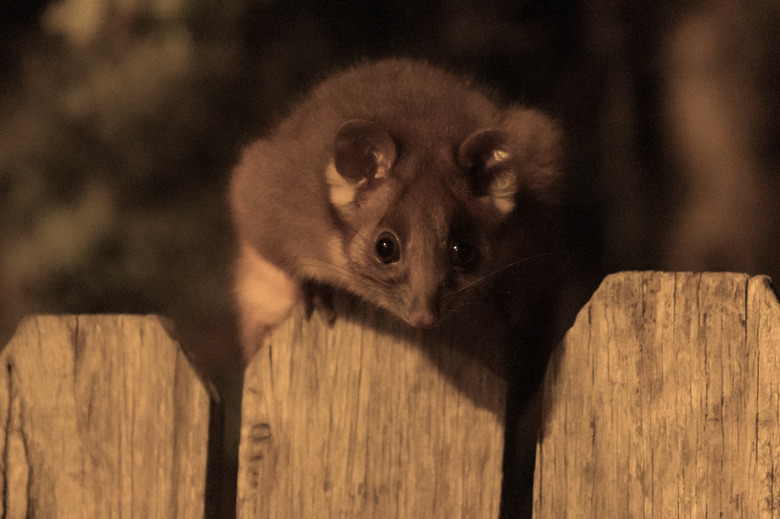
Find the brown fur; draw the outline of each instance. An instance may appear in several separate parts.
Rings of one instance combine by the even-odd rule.
[[[245,306],[259,297],[245,295],[260,292],[275,299],[274,288],[257,281],[269,277],[250,271],[246,254],[258,255],[298,284],[308,280],[346,290],[387,309],[414,326],[431,325],[451,304],[454,294],[500,268],[509,258],[496,256],[498,241],[509,238],[498,235],[517,199],[533,198],[542,206],[553,202],[559,173],[559,132],[543,114],[518,107],[500,107],[465,80],[420,62],[393,59],[355,67],[326,80],[298,105],[275,131],[248,147],[232,178],[231,203],[242,252],[236,279],[244,330],[244,354],[250,358],[259,343],[258,335],[278,322],[278,315],[270,313],[266,322]],[[396,148],[373,154],[391,165],[386,177],[372,173],[360,184],[350,175],[340,181],[355,192],[345,205],[333,205],[328,180],[328,168],[334,168],[334,143],[345,123],[358,119],[387,137]],[[471,269],[454,268],[450,261],[450,247],[461,237],[476,247],[480,258]],[[389,232],[398,239],[402,251],[398,261],[387,265],[377,260],[373,247],[381,232]],[[499,152],[480,162],[482,153],[494,153],[481,133],[487,129],[504,138],[494,145]],[[357,167],[372,159],[365,153],[347,165]],[[479,188],[480,183],[497,184],[500,177],[505,190]],[[459,150],[463,143],[473,141],[475,149]],[[474,158],[474,164],[464,165],[462,155]],[[509,205],[499,203],[497,196],[509,196]],[[344,173],[330,169],[331,177]]]

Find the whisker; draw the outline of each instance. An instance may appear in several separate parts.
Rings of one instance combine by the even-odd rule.
[[[515,261],[495,270],[472,282],[458,290],[455,294],[460,293],[471,288],[504,271],[526,262],[543,257],[558,255],[562,253],[559,251],[557,252],[551,252],[541,253],[534,255]]]
[[[300,265],[304,267],[314,267],[330,271],[336,273],[343,273],[355,282],[360,284],[363,289],[367,292],[372,293],[387,299],[391,299],[393,293],[392,289],[381,286],[377,286],[373,283],[371,279],[364,276],[361,277],[359,269],[355,270],[327,259],[312,257],[300,257]]]
[[[450,307],[453,310],[460,310],[472,307],[479,305],[485,305],[490,303],[487,301],[469,301],[471,302],[466,302]]]

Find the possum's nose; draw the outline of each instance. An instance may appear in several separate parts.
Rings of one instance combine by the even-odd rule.
[[[427,290],[423,290],[419,292],[408,309],[407,317],[406,319],[407,323],[414,327],[423,328],[432,326],[438,319],[440,315],[440,292],[439,287],[432,287]]]
[[[437,320],[437,315],[433,311],[429,309],[419,311],[415,312],[410,315],[408,321],[411,326],[419,328],[424,328],[432,326]]]
[[[441,313],[442,292],[446,268],[440,264],[441,260],[437,255],[429,253],[436,250],[434,244],[429,244],[429,246],[418,251],[418,257],[413,257],[409,259],[411,263],[409,271],[408,291],[405,298],[405,320],[409,325],[419,328],[429,327],[437,321]]]

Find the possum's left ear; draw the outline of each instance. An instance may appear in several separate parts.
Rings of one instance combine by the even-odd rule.
[[[509,136],[512,159],[512,168],[517,171],[520,188],[544,203],[558,204],[563,196],[563,187],[562,168],[564,143],[563,134],[558,125],[542,112],[536,110],[520,108],[513,108],[506,112],[501,128]]]
[[[510,136],[504,131],[493,128],[487,128],[476,131],[466,138],[458,148],[457,157],[458,165],[466,171],[469,177],[473,191],[478,196],[489,196],[491,201],[502,215],[510,213],[514,208],[514,201],[518,186],[516,172],[510,167],[512,157],[509,145]]]
[[[513,108],[506,111],[500,126],[478,130],[466,138],[458,148],[457,157],[458,164],[468,173],[474,191],[477,196],[487,196],[499,212],[505,216],[514,210],[519,192],[545,203],[557,203],[561,197],[561,173],[562,135],[556,124],[541,112],[520,108]]]

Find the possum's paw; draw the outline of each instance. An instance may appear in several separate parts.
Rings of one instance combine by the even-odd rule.
[[[332,287],[312,281],[307,281],[302,285],[305,313],[308,320],[315,311],[332,327],[336,319],[336,313],[333,302],[333,291]]]

